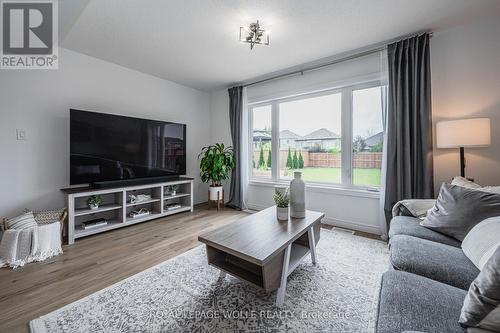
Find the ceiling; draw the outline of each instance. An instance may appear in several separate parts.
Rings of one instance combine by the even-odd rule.
[[[492,15],[500,15],[500,1],[490,0],[274,0],[237,1],[233,0],[104,0],[63,0],[61,4],[61,46],[85,54],[204,91],[209,91],[294,66],[420,31],[442,29]],[[251,52],[249,45],[238,42],[239,27],[257,20],[261,21],[262,26],[270,30],[271,46],[256,46]]]

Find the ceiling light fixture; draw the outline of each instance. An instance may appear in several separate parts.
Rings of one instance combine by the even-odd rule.
[[[247,27],[240,27],[240,42],[246,43],[250,43],[250,49],[252,50],[255,44],[269,46],[269,32],[261,28],[258,19],[256,23],[252,23]]]

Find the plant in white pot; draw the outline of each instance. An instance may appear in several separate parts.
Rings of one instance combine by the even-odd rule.
[[[100,195],[91,195],[87,200],[87,204],[91,210],[93,210],[98,209],[101,203],[102,203],[102,199]]]
[[[178,186],[179,185],[169,185],[166,187],[167,193],[171,196],[175,196],[177,194]]]
[[[179,185],[171,185],[170,189],[170,193],[173,197],[174,196],[177,194],[178,186]]]
[[[289,216],[289,208],[290,198],[288,188],[276,188],[275,191],[274,195],[274,199],[277,209],[277,216],[278,220],[288,220]]]
[[[204,147],[198,157],[200,160],[200,175],[203,182],[210,184],[209,191],[210,189],[210,200],[216,200],[220,199],[223,200],[222,194],[223,194],[222,182],[230,178],[230,173],[235,167],[235,161],[233,147],[225,147],[225,145],[221,143],[217,143],[208,147]]]

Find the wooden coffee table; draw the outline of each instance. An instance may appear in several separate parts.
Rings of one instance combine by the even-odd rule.
[[[197,237],[199,241],[206,244],[208,264],[221,270],[221,278],[225,277],[226,273],[248,282],[268,292],[278,289],[276,301],[277,306],[282,306],[284,300],[287,280],[287,276],[293,271],[304,258],[310,254],[313,264],[317,263],[316,246],[320,237],[320,221],[324,217],[324,213],[307,210],[305,218],[301,219],[291,218],[287,221],[278,221],[276,215],[276,206],[264,210],[241,219],[233,223]]]

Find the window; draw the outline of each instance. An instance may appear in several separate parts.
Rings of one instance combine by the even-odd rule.
[[[279,176],[283,179],[292,179],[293,171],[299,169],[303,174],[303,180],[311,182],[324,182],[341,183],[341,120],[342,98],[341,93],[332,93],[324,95],[279,103]]]
[[[251,132],[251,178],[276,181],[292,179],[294,170],[302,171],[304,181],[309,183],[336,184],[348,187],[380,187],[383,140],[383,99],[384,87],[378,82],[372,82],[319,93],[310,93],[294,97],[278,99],[259,104],[255,103],[250,105],[249,109]]]
[[[353,159],[352,163],[353,173],[353,177],[352,184],[357,185],[374,186],[379,187],[381,179],[381,171],[383,144],[383,126],[382,97],[382,87],[378,86],[363,89],[353,90],[352,94],[353,124]]]
[[[252,117],[252,149],[250,149],[251,153],[252,175],[255,178],[271,178],[272,172],[271,173],[272,163],[272,105],[263,105],[265,106],[253,107],[250,113]]]

